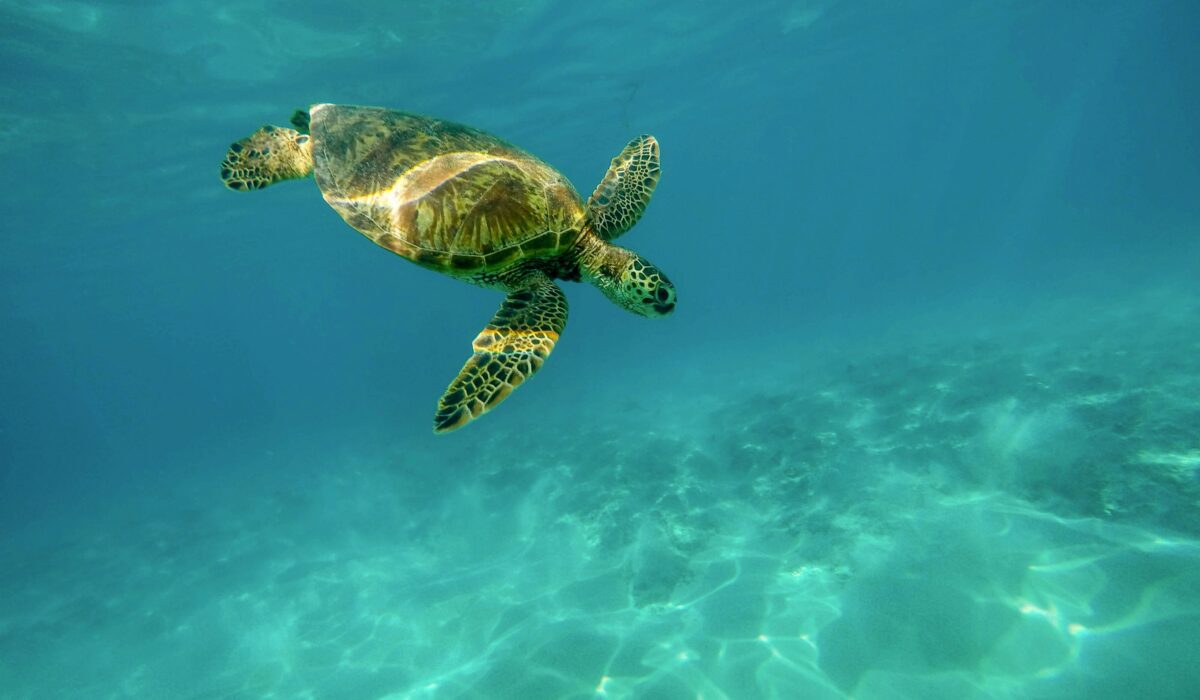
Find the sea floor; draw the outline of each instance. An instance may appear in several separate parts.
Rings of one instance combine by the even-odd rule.
[[[815,349],[748,370],[692,368],[686,387],[666,382],[636,403],[600,396],[599,419],[582,428],[549,420],[537,435],[496,435],[455,462],[399,447],[334,451],[222,493],[160,495],[160,508],[112,515],[86,528],[32,542],[0,533],[0,696],[14,700],[137,698],[241,699],[562,698],[1200,698],[1200,303],[1143,300],[1084,311],[1067,306],[1045,317],[978,332],[963,329]]]

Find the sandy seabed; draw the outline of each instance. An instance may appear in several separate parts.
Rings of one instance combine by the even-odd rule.
[[[111,517],[85,530],[33,543],[0,534],[0,695],[13,700],[65,698],[335,698],[397,700],[404,698],[1200,698],[1200,457],[1200,304],[1182,299],[1167,305],[1141,300],[1095,313],[1072,312],[989,331],[821,350],[810,360],[767,366],[737,381],[705,381],[610,405],[587,427],[547,424],[539,434],[495,436],[479,452],[489,456],[450,476],[431,462],[442,457],[390,448],[382,454],[332,451],[265,485],[203,498],[172,494],[148,516]],[[650,431],[637,416],[661,415]]]

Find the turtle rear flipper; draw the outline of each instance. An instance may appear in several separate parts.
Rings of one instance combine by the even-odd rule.
[[[603,239],[609,241],[614,240],[634,226],[640,218],[649,202],[660,176],[659,147],[653,136],[643,135],[632,140],[612,162],[605,176],[590,197],[588,203],[588,220],[593,231]]]
[[[284,180],[308,177],[313,172],[311,137],[291,129],[266,125],[248,137],[231,144],[221,165],[220,176],[226,187],[239,191],[259,189]]]
[[[474,353],[441,397],[435,417],[435,432],[448,432],[462,426],[498,405],[516,388],[536,372],[553,349],[567,319],[567,303],[564,293],[543,273],[537,272],[522,279],[519,287],[509,294],[491,321],[473,342]]]

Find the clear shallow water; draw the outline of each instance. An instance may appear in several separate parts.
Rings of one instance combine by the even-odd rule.
[[[37,543],[5,542],[4,683],[11,697],[689,697],[1188,697],[1200,683],[1192,658],[1200,609],[1195,432],[1200,300],[1174,306],[1150,328],[1143,319],[1148,300],[1081,323],[1052,316],[1029,326],[898,343],[885,349],[840,348],[839,358],[771,366],[773,381],[717,387],[688,380],[631,404],[608,395],[593,404],[609,418],[583,428],[562,417],[547,418],[546,433],[495,435],[466,447],[333,446],[298,457],[247,455],[240,477],[182,493],[162,490],[134,510],[114,509],[85,529]],[[637,430],[645,411],[666,416],[654,431]],[[1040,337],[1047,322],[1060,330],[1052,340]]]
[[[226,6],[0,3],[4,156],[0,261],[0,696],[18,698],[1195,697],[1200,587],[1200,309],[1197,183],[1194,11],[1184,2],[1068,9],[927,3],[899,10],[796,2],[756,6],[492,4],[451,9],[432,3],[339,12],[257,2]],[[663,142],[664,180],[643,222],[623,241],[663,267],[681,289],[678,314],[654,324],[622,313],[589,288],[570,285],[571,323],[547,368],[492,415],[449,437],[428,434],[434,403],[498,298],[406,265],[349,233],[307,182],[242,197],[220,189],[216,168],[227,142],[312,100],[383,104],[455,118],[495,131],[556,163],[586,193],[628,136],[651,131]]]

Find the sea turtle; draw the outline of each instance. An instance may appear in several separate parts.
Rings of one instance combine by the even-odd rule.
[[[567,300],[554,279],[591,282],[616,304],[639,315],[658,318],[674,311],[676,290],[664,274],[638,254],[610,243],[638,222],[660,178],[658,142],[650,135],[636,137],[619,153],[586,204],[565,176],[538,158],[490,134],[452,122],[376,107],[318,104],[294,114],[291,128],[267,125],[230,146],[219,172],[226,187],[240,191],[259,189],[278,182],[314,176],[325,200],[347,223],[379,245],[426,268],[508,294],[493,318],[473,342],[473,353],[439,401],[434,421],[435,433],[457,429],[491,409],[539,369],[556,344],[567,318]]]

